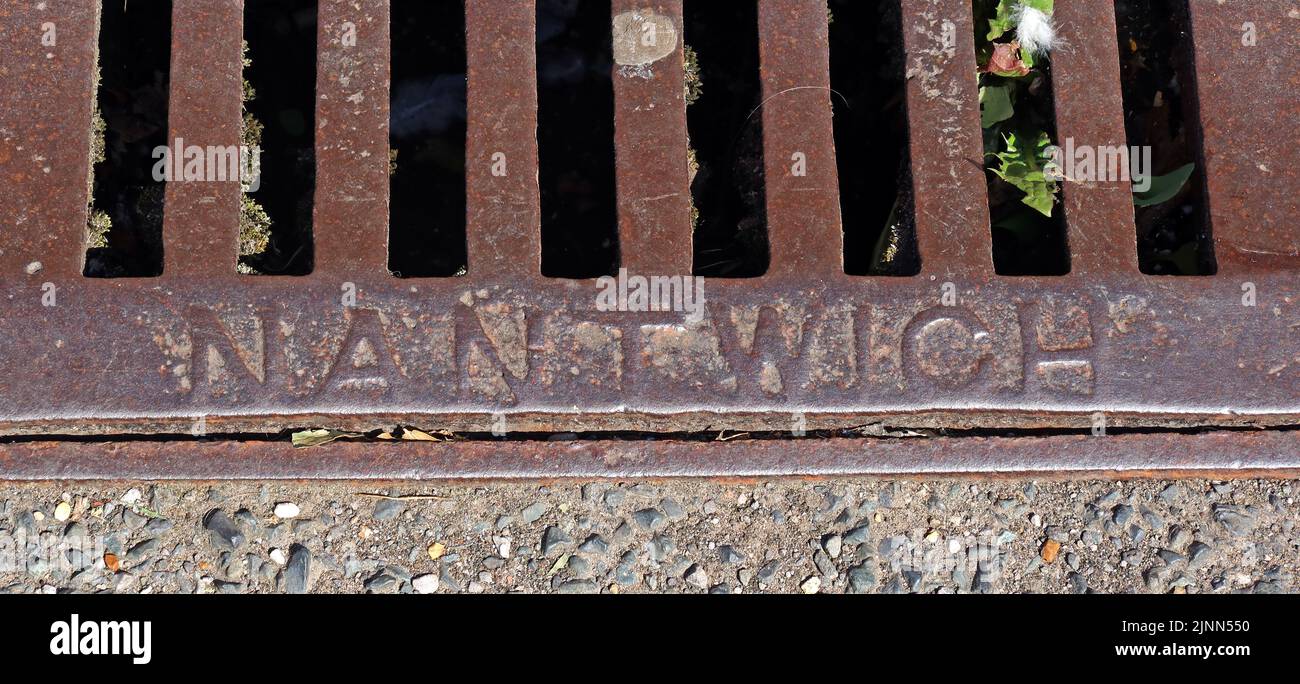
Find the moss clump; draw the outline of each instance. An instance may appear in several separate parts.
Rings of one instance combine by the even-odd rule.
[[[270,247],[272,222],[269,215],[257,201],[247,193],[250,189],[250,181],[261,172],[258,160],[264,127],[261,123],[248,109],[248,103],[256,98],[256,91],[245,76],[243,80],[243,107],[241,133],[241,144],[249,155],[248,177],[241,179],[242,191],[239,225],[239,255],[238,272],[246,274],[262,274],[260,270],[252,262]],[[243,42],[243,65],[246,70],[253,63],[248,55],[248,42]]]
[[[271,219],[262,207],[248,195],[244,195],[241,202],[239,243],[241,256],[248,256],[261,254],[269,247]]]
[[[698,54],[689,46],[684,46],[684,60],[683,60],[685,76],[684,82],[685,88],[685,100],[688,107],[693,104],[701,97],[703,85],[698,62]]]
[[[89,162],[87,178],[87,230],[85,239],[86,249],[108,248],[108,235],[112,227],[112,220],[108,213],[94,207],[95,166],[106,160],[105,136],[106,132],[106,123],[98,104],[98,95],[100,84],[100,69],[96,66],[92,88],[92,119],[91,124]]]
[[[108,213],[90,206],[88,210],[88,220],[86,242],[86,249],[103,249],[108,247],[108,235],[112,226],[112,219]]]
[[[389,176],[390,178],[396,175],[398,168],[398,158],[399,150],[390,147],[389,152]]]
[[[697,102],[702,95],[703,84],[698,61],[698,54],[687,44],[684,48],[684,99],[688,108]],[[691,143],[688,128],[687,137],[687,151],[688,185],[693,185],[700,168],[696,151]],[[700,217],[700,212],[694,201],[693,192],[689,198],[691,225],[693,230],[699,225]]]
[[[693,186],[696,177],[700,169],[700,165],[698,160],[696,150],[689,144],[689,133],[688,135],[687,159],[688,169],[688,185]],[[694,201],[693,193],[689,198],[690,208],[691,224],[693,228],[699,225],[700,218],[700,212]]]

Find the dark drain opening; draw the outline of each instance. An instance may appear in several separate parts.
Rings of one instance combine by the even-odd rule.
[[[307,275],[313,266],[312,219],[315,172],[315,97],[317,41],[317,2],[313,0],[260,0],[246,3],[244,16],[247,50],[244,74],[246,91],[245,145],[260,147],[260,186],[243,196],[240,227],[240,271],[268,275]]]
[[[154,179],[154,149],[168,145],[168,107],[170,66],[171,2],[126,4],[114,2],[103,3],[99,40],[100,79],[92,133],[92,175],[84,273],[87,277],[157,277],[163,272],[162,231],[165,183]]]
[[[744,278],[762,276],[770,263],[766,220],[764,167],[759,56],[758,9],[756,1],[727,2],[689,0],[684,7],[685,39],[688,50],[688,76],[694,83],[687,111],[691,150],[693,155],[691,192],[694,205],[694,273],[699,276]]]
[[[616,202],[614,133],[614,101],[612,71],[611,3],[607,0],[539,0],[536,7],[537,39],[539,176],[541,209],[542,274],[551,278],[592,278],[616,273],[619,260]]]
[[[398,277],[445,277],[465,274],[467,266],[465,165],[467,120],[467,65],[463,0],[431,3],[423,0],[394,0],[391,7],[392,81],[390,119],[390,193],[389,269]]]
[[[973,0],[977,64],[984,70],[994,64],[999,73],[983,72],[979,75],[985,157],[995,272],[1003,276],[1050,276],[1067,274],[1070,269],[1064,206],[1060,203],[1060,182],[1046,189],[1038,186],[1050,157],[1046,147],[1061,144],[1056,131],[1050,55],[1042,54],[1035,58],[1018,51],[1005,52],[1018,38],[1014,24],[1003,34],[992,37],[998,4],[992,0]],[[994,92],[1007,94],[1009,105],[1005,108],[990,95]],[[1000,108],[1009,117],[998,120],[989,113]],[[1024,75],[1006,76],[1010,69],[1030,69]],[[1036,197],[1042,200],[1037,209],[1024,200]],[[1000,161],[994,154],[1000,154],[1013,161]],[[1004,172],[1006,179],[994,172],[994,168]],[[1032,63],[1025,67],[1021,60]]]
[[[1150,147],[1154,179],[1151,191],[1164,191],[1149,200],[1169,196],[1164,201],[1135,208],[1140,271],[1155,275],[1213,275],[1217,269],[1211,236],[1200,130],[1193,124],[1199,117],[1187,0],[1117,0],[1115,6],[1118,34],[1126,130],[1129,146]],[[1190,171],[1181,189],[1175,183]]]
[[[841,211],[844,228],[845,272],[852,275],[914,276],[920,272],[920,259],[916,243],[908,146],[904,54],[900,40],[902,29],[900,2],[893,0],[870,4],[857,0],[831,0],[829,5],[831,82],[834,113],[834,132],[840,184]]]

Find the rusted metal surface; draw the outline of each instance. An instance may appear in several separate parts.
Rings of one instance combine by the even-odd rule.
[[[1300,151],[1296,145],[1300,121],[1300,2],[1293,0],[1262,0],[1258,2],[1218,2],[1214,0],[1190,0],[1192,37],[1195,47],[1196,82],[1207,172],[1210,211],[1220,272],[1234,278],[1260,267],[1290,271],[1294,275],[1300,266]]]
[[[941,284],[895,279],[857,281],[831,275],[821,285],[798,288],[720,281],[706,283],[707,312],[700,324],[683,323],[684,313],[597,312],[595,286],[574,283],[567,292],[515,285],[442,281],[357,280],[357,307],[341,305],[339,280],[235,279],[137,284],[77,279],[61,284],[57,308],[43,308],[39,281],[11,287],[1,328],[5,352],[0,359],[5,433],[186,432],[201,417],[212,431],[262,431],[309,424],[368,429],[396,420],[458,430],[489,431],[497,415],[513,430],[605,430],[790,429],[798,414],[814,425],[846,426],[884,419],[896,425],[975,427],[1089,426],[1092,412],[1106,412],[1115,424],[1294,425],[1300,415],[1300,301],[1293,276],[1258,274],[1259,306],[1243,307],[1238,282],[1216,279],[1109,278],[1104,285],[1073,277],[961,288],[956,306],[943,306]]]
[[[1117,33],[1113,0],[1073,0],[1061,4],[1055,14],[1066,49],[1057,50],[1052,59],[1058,141],[1070,139],[1113,149],[1127,148],[1118,54],[1113,40]],[[1125,183],[1066,182],[1063,189],[1065,214],[1069,227],[1068,243],[1072,246],[1072,271],[1084,275],[1094,274],[1102,278],[1108,274],[1137,272],[1138,266],[1134,207],[1130,187]]]
[[[169,143],[179,140],[186,146],[238,146],[242,144],[243,50],[243,3],[230,0],[178,0],[173,3]],[[219,278],[233,271],[238,255],[241,190],[239,182],[168,182],[164,213],[164,277],[169,281],[192,282],[194,278]],[[68,191],[51,186],[50,192]],[[74,250],[79,241],[66,245]]]
[[[1279,431],[1196,435],[1174,434],[1014,438],[894,439],[824,439],[711,442],[651,441],[505,442],[370,444],[342,442],[314,449],[296,449],[284,443],[242,442],[28,443],[0,444],[0,475],[9,480],[295,480],[300,479],[478,481],[521,478],[541,480],[622,478],[649,479],[691,477],[726,478],[875,476],[1093,478],[1197,477],[1219,479],[1254,477],[1294,477],[1300,460],[1300,444]]]
[[[1065,198],[1073,272],[1063,277],[1002,278],[993,274],[969,2],[903,0],[912,168],[922,274],[911,279],[845,276],[831,119],[825,7],[814,0],[761,0],[760,47],[771,269],[760,279],[706,281],[703,314],[600,310],[597,282],[540,277],[533,4],[468,0],[467,276],[399,280],[386,271],[388,4],[325,0],[320,4],[316,134],[315,271],[299,279],[236,275],[237,184],[174,184],[168,190],[164,275],[149,280],[90,280],[80,276],[94,35],[93,0],[0,9],[4,75],[23,84],[2,95],[0,171],[5,180],[0,256],[0,435],[274,432],[304,426],[367,430],[397,423],[470,432],[809,430],[871,424],[936,428],[1091,428],[1101,413],[1108,426],[1288,426],[1300,424],[1300,279],[1296,276],[1295,147],[1254,144],[1270,134],[1260,111],[1295,116],[1296,45],[1281,38],[1294,19],[1259,2],[1261,34],[1279,41],[1254,72],[1221,55],[1224,40],[1240,41],[1241,10],[1233,3],[1193,2],[1213,228],[1226,262],[1217,278],[1151,278],[1137,272],[1128,190],[1070,187]],[[380,476],[537,475],[578,449],[589,462],[572,476],[635,472],[623,456],[651,448],[662,474],[682,473],[985,472],[1052,465],[1095,474],[1127,462],[1127,472],[1181,467],[1229,470],[1234,449],[1260,473],[1295,461],[1297,433],[987,441],[970,438],[901,443],[689,444],[679,446],[472,444],[399,451],[391,466],[364,446],[340,445],[309,453],[340,467],[284,476]],[[614,66],[622,265],[644,275],[689,275],[691,243],[679,1],[617,2],[612,13],[652,15],[677,31],[672,48],[649,62]],[[234,0],[179,0],[175,2],[171,131],[201,144],[239,144],[239,3]],[[1122,142],[1113,20],[1086,21],[1106,3],[1076,0],[1059,17],[1074,50],[1057,59],[1057,125],[1080,145]],[[83,474],[180,472],[219,477],[218,458],[266,476],[268,458],[304,464],[310,459],[276,445],[183,447],[204,459],[162,456],[162,446],[9,444],[0,467],[20,477],[35,455],[84,463]],[[46,17],[63,23],[57,48],[42,48],[32,32]],[[1050,454],[1021,467],[999,454],[1032,453]],[[355,47],[341,42],[346,24],[357,27]],[[1246,175],[1246,156],[1269,169]],[[1242,305],[1246,279],[1257,302]]]
[[[538,187],[537,94],[535,34],[536,12],[532,2],[500,2],[496,0],[466,0],[466,18],[468,79],[467,114],[472,127],[467,139],[466,161],[468,261],[473,277],[517,283],[540,281],[541,253],[539,191]],[[505,163],[505,175],[493,174],[492,167],[497,162]]]
[[[986,280],[994,273],[977,83],[972,8],[945,0],[902,0],[904,45],[907,55],[907,101],[917,240],[922,262],[922,278],[959,279],[978,282]]]
[[[64,2],[36,5],[7,2],[0,9],[0,75],[7,87],[0,89],[0,176],[4,189],[0,196],[0,277],[6,286],[25,280],[80,277],[85,251],[81,248],[86,222],[86,189],[89,164],[91,114],[98,17],[92,2]],[[42,44],[51,26],[56,28],[57,47]]]
[[[389,3],[357,3],[350,0],[319,0],[316,125],[316,189],[313,206],[314,274],[344,281],[359,273],[386,273],[388,260],[390,24]]]
[[[801,283],[818,282],[812,274],[843,273],[843,234],[839,215],[838,177],[834,146],[829,68],[828,27],[825,15],[825,3],[818,0],[767,0],[759,3],[759,37],[763,98],[762,112],[768,225],[771,258],[767,278]]]
[[[690,204],[683,54],[684,41],[681,0],[650,2],[643,0],[613,0],[615,132],[621,266],[633,274],[652,275],[689,273],[692,265]]]

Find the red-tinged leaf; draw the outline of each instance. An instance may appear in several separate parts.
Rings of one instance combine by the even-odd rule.
[[[985,71],[1003,76],[1023,76],[1029,73],[1031,69],[1021,60],[1019,42],[1013,41],[1009,43],[994,44],[994,50]]]

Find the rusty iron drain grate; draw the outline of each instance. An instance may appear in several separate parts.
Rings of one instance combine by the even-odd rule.
[[[3,92],[0,96],[0,435],[0,475],[12,477],[322,476],[401,477],[828,474],[842,472],[1279,472],[1300,462],[1300,324],[1300,231],[1294,136],[1300,114],[1295,2],[1224,3],[1190,0],[1199,111],[1217,274],[1204,277],[1152,277],[1138,269],[1132,201],[1127,186],[1077,183],[1064,189],[1071,270],[1061,277],[1002,277],[993,270],[969,2],[901,0],[910,158],[920,274],[910,277],[846,276],[829,84],[828,29],[824,0],[758,0],[769,269],[759,278],[706,280],[702,314],[602,310],[597,282],[542,277],[538,169],[535,10],[532,2],[467,0],[466,275],[399,279],[388,271],[389,2],[319,1],[312,270],[300,278],[238,275],[239,182],[169,183],[166,191],[162,274],[155,278],[90,279],[82,276],[98,2],[66,0],[0,8]],[[615,52],[614,84],[618,263],[631,275],[691,274],[693,261],[680,1],[614,0]],[[175,0],[172,20],[169,137],[214,146],[240,140],[242,3],[232,0]],[[1126,145],[1111,1],[1074,0],[1058,5],[1057,17],[1069,48],[1053,59],[1058,134],[1096,145]],[[406,446],[387,457],[353,443],[293,454],[277,442],[190,443],[188,460],[151,442],[95,441],[94,436],[243,435],[311,426],[363,431],[398,423],[484,435],[484,442]],[[627,434],[729,430],[802,434],[869,424],[916,430],[1136,430],[1109,441],[1070,436],[938,437],[928,440],[633,441]],[[615,440],[486,442],[489,434],[620,433]],[[653,47],[634,40],[656,30]],[[1246,46],[1244,24],[1260,43]]]

